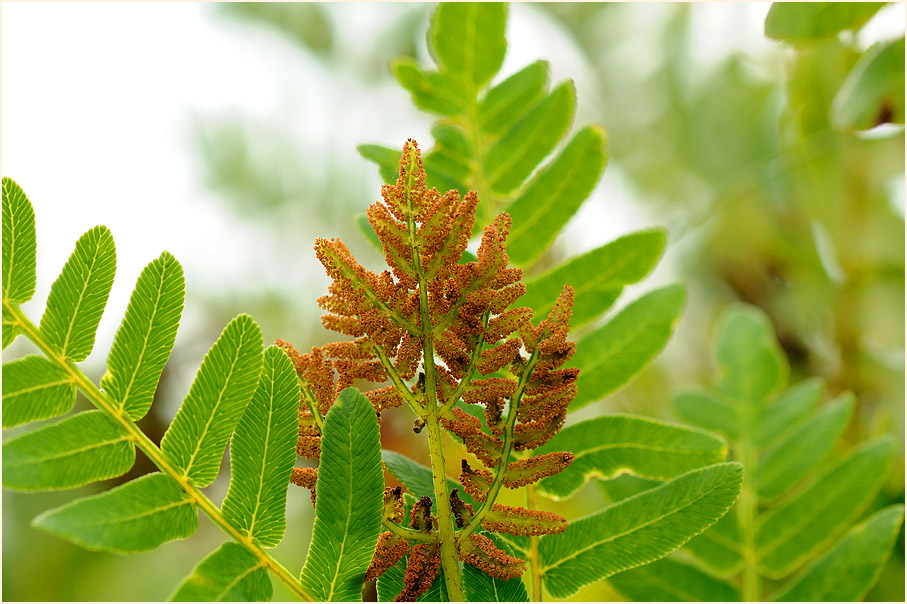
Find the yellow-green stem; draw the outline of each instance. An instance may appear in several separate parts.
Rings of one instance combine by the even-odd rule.
[[[433,484],[438,514],[438,528],[440,539],[441,560],[449,601],[466,601],[459,569],[456,536],[454,531],[453,516],[451,512],[441,437],[440,421],[437,415],[430,413],[427,420],[427,425],[432,471]]]
[[[424,542],[437,542],[438,538],[436,534],[430,533],[426,533],[419,531],[408,529],[393,522],[384,521],[383,525],[387,530],[403,538]]]
[[[420,300],[420,316],[421,328],[419,334],[423,347],[423,369],[425,377],[425,407],[435,500],[437,508],[438,530],[440,541],[441,564],[444,574],[445,584],[450,601],[465,601],[460,572],[453,520],[450,505],[442,443],[434,361],[433,336],[426,278],[423,270],[420,251],[417,242],[416,212],[409,195],[413,177],[417,170],[416,166],[410,166],[410,179],[404,183],[404,194],[406,198],[408,235],[412,262],[417,275]]]
[[[373,343],[373,347],[384,370],[400,395],[407,403],[416,415],[421,419],[425,419],[425,410],[412,394],[408,387],[400,376],[387,354],[381,346]]]
[[[304,590],[301,584],[289,571],[253,542],[252,538],[229,523],[221,514],[215,504],[185,478],[182,473],[169,463],[160,449],[141,430],[131,419],[123,414],[112,400],[95,386],[74,363],[58,354],[43,338],[38,329],[17,306],[4,300],[3,304],[9,314],[15,318],[17,327],[51,360],[65,370],[94,406],[106,413],[124,428],[135,443],[161,471],[175,480],[197,506],[218,526],[257,557],[263,567],[267,567],[299,598],[306,601],[316,600]]]
[[[307,405],[318,428],[320,434],[323,432],[323,420],[320,412],[318,403],[310,389],[308,388],[303,380],[299,377],[298,381]]]
[[[439,411],[439,415],[442,416],[453,407],[463,394],[473,378],[485,343],[485,337],[484,330],[487,326],[490,315],[490,311],[486,311],[482,318],[482,323],[483,333],[478,338],[472,353],[469,364],[462,378],[448,400],[444,403]]]
[[[743,442],[739,448],[740,457],[745,469],[744,479],[738,504],[738,519],[743,532],[744,542],[744,564],[742,580],[742,592],[743,600],[752,602],[761,601],[760,588],[760,580],[756,558],[755,537],[755,530],[757,507],[757,496],[753,489],[751,477],[755,469],[756,459],[755,452],[749,442]]]
[[[534,535],[530,537],[530,547],[528,559],[530,577],[529,586],[530,584],[529,597],[530,601],[542,601],[541,582],[541,578],[538,547],[538,537]],[[535,484],[529,484],[526,488],[526,508],[531,511],[535,509]]]
[[[514,429],[517,419],[520,400],[539,357],[537,350],[532,353],[523,370],[510,403],[510,408],[504,428],[504,444],[494,480],[490,487],[482,506],[474,515],[468,524],[460,531],[458,539],[462,541],[468,538],[470,534],[478,528],[487,513],[491,510],[503,483],[514,442]]]

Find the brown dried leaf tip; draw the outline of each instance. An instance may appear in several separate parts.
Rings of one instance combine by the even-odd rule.
[[[404,144],[397,183],[382,186],[382,199],[368,207],[368,219],[381,241],[388,269],[376,274],[360,265],[340,240],[317,239],[314,250],[332,281],[327,295],[319,299],[324,327],[352,338],[317,348],[305,356],[281,342],[294,361],[303,391],[300,409],[299,453],[316,459],[319,453],[321,420],[337,393],[357,380],[375,383],[365,394],[379,411],[406,403],[416,414],[415,433],[432,418],[458,437],[486,469],[472,469],[464,459],[461,480],[464,490],[482,505],[473,510],[453,494],[449,502],[455,519],[460,558],[496,576],[519,576],[523,562],[496,549],[489,539],[474,533],[480,527],[523,535],[539,535],[562,531],[566,521],[557,515],[494,505],[500,489],[522,487],[563,470],[574,458],[566,452],[532,456],[528,452],[548,441],[563,425],[569,403],[575,398],[578,369],[563,367],[576,349],[567,339],[574,291],[566,285],[548,317],[534,327],[530,308],[509,308],[525,293],[521,269],[509,267],[505,243],[512,223],[505,212],[484,228],[474,261],[462,262],[472,233],[479,199],[474,191],[462,197],[455,189],[443,194],[427,187],[421,154],[414,140]],[[437,541],[420,541],[410,556],[404,598],[416,597],[437,570]],[[413,507],[413,529],[432,535],[431,501],[422,500]],[[509,463],[512,451],[524,452],[525,458]]]

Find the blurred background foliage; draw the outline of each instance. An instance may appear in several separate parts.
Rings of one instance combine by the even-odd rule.
[[[609,164],[599,188],[530,275],[584,246],[590,249],[633,229],[657,225],[668,227],[668,252],[651,281],[684,280],[690,294],[685,315],[667,351],[629,386],[592,407],[591,412],[624,411],[671,419],[670,395],[690,384],[709,381],[712,319],[725,304],[739,299],[765,309],[791,362],[791,384],[813,374],[825,378],[830,396],[850,389],[859,403],[844,445],[889,432],[904,443],[904,127],[877,122],[903,121],[903,36],[893,50],[860,29],[882,5],[861,8],[842,29],[822,15],[769,17],[768,30],[783,41],[762,37],[767,7],[732,5],[548,3],[511,6],[504,76],[529,63],[536,40],[557,76],[574,78],[578,93],[576,126],[592,120],[607,129]],[[293,273],[286,285],[201,292],[195,301],[192,346],[174,351],[157,400],[143,427],[158,438],[175,411],[184,385],[221,326],[239,311],[252,313],[268,337],[289,339],[301,350],[327,341],[315,302],[327,283],[310,249],[316,236],[341,237],[367,267],[382,262],[351,220],[377,197],[380,180],[374,168],[342,140],[333,139],[324,113],[295,114],[292,109],[269,116],[233,110],[192,115],[200,181],[220,198],[224,209],[268,232],[274,243],[271,264]],[[303,81],[321,104],[342,103],[346,94],[374,107],[366,119],[356,114],[344,127],[358,132],[356,143],[402,141],[413,135],[427,147],[430,116],[418,111],[387,70],[391,59],[404,56],[428,63],[425,37],[432,4],[381,5],[381,18],[350,35],[350,6],[309,3],[238,3],[207,6],[211,23],[238,36],[272,36],[281,40],[275,51],[299,56],[306,71],[284,74],[288,81]],[[151,553],[127,557],[85,551],[29,528],[31,517],[72,498],[72,494],[22,495],[4,491],[3,598],[9,600],[166,600],[172,588],[223,536],[206,521],[192,545],[171,543]],[[275,555],[289,568],[301,568],[312,520],[307,491],[290,490],[289,532]],[[386,446],[420,458],[428,455],[405,413],[388,414],[382,428]],[[904,600],[904,545],[902,533],[889,564],[868,600]],[[603,490],[588,487],[565,514],[575,517],[600,507],[609,497]],[[905,499],[902,457],[877,507]],[[576,600],[620,599],[605,583],[581,590]],[[151,470],[143,458],[123,481]],[[758,40],[735,38],[740,29],[758,33]],[[565,512],[560,505],[543,501],[539,507]],[[798,19],[812,27],[784,29]],[[875,18],[892,19],[889,6]],[[275,601],[287,598],[275,584]]]

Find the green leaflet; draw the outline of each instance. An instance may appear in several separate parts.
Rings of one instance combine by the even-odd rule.
[[[449,156],[444,148],[437,145],[432,151],[424,156],[424,164],[427,174],[427,186],[436,188],[440,191],[457,190],[463,195],[468,191],[468,187],[463,183],[468,173],[463,171],[464,165]]]
[[[774,2],[766,18],[765,25],[765,34],[770,37],[789,42],[808,42],[831,36],[848,29],[855,30],[863,26],[885,3],[830,2]]]
[[[394,59],[391,64],[391,70],[401,85],[411,93],[414,104],[424,110],[442,115],[456,115],[464,111],[464,99],[461,91],[451,90],[448,84],[448,79],[438,72],[422,72],[415,61],[409,57]]]
[[[548,77],[548,63],[540,60],[525,67],[489,90],[485,95],[478,107],[478,120],[482,130],[493,135],[503,134],[531,107],[544,95]]]
[[[898,40],[885,43],[880,42],[875,44],[864,53],[856,63],[836,94],[831,107],[831,123],[836,129],[847,130],[862,130],[872,128],[883,123],[903,124],[905,120],[905,78],[904,71],[905,41],[903,37]]]
[[[845,530],[848,523],[855,519],[870,502],[888,477],[894,454],[894,444],[889,438],[867,443],[837,464],[794,497],[762,515],[757,530],[756,546],[762,572],[769,577],[778,578],[788,574]]]
[[[517,304],[532,307],[536,316],[547,316],[564,285],[569,283],[574,289],[574,307],[570,325],[574,328],[594,319],[607,310],[617,298],[625,285],[639,281],[651,271],[665,250],[666,232],[662,229],[649,229],[625,235],[607,244],[571,260],[527,283],[527,291]]]
[[[116,334],[107,362],[107,372],[101,380],[101,386],[110,396],[132,419],[137,420],[144,416],[149,409],[162,372],[174,344],[185,297],[185,284],[182,267],[170,253],[164,251],[159,257],[144,268],[136,283],[122,323]]]
[[[2,177],[2,301],[18,304],[26,302],[31,299],[34,294],[36,283],[36,239],[35,218],[32,205],[19,185],[9,177]],[[4,348],[6,345],[6,337],[4,334]]]
[[[380,175],[385,183],[391,183],[395,182],[399,172],[400,151],[384,146],[372,144],[361,144],[356,147],[361,156],[378,164]]]
[[[460,129],[442,122],[432,127],[431,134],[435,139],[437,144],[435,149],[442,149],[452,160],[461,165],[459,170],[463,172],[468,172],[469,168],[468,163],[471,158],[470,156],[471,150],[469,144]]]
[[[554,148],[567,131],[573,116],[575,105],[575,90],[572,82],[565,82],[558,86],[546,97],[540,101],[490,148],[483,162],[483,168],[492,189],[499,193],[508,193],[519,187],[534,169]]]
[[[746,477],[748,491],[763,500],[763,510],[754,499],[746,506],[734,510],[683,548],[715,574],[728,577],[740,572],[747,557],[754,556],[758,564],[757,589],[772,589],[763,579],[784,579],[808,560],[814,559],[846,531],[873,499],[890,472],[893,450],[890,439],[872,442],[825,468],[824,473],[806,480],[824,460],[848,424],[854,408],[853,396],[846,394],[819,408],[824,388],[820,379],[808,379],[780,393],[774,394],[787,380],[787,364],[766,316],[756,308],[736,304],[722,314],[717,331],[717,359],[722,371],[718,381],[723,392],[705,391],[680,395],[674,399],[674,408],[683,419],[727,434],[736,457],[747,460]],[[756,533],[754,546],[747,545],[743,529],[750,521]]]
[[[17,336],[19,332],[17,325],[18,324],[13,315],[9,313],[6,307],[2,307],[2,349],[5,349]]]
[[[71,377],[56,364],[41,356],[31,355],[2,365],[2,427],[7,428],[25,423],[57,416],[68,412],[74,406],[76,389]]]
[[[222,506],[223,515],[236,527],[265,547],[275,547],[282,539],[286,526],[285,514],[287,489],[296,457],[295,447],[298,435],[298,415],[300,392],[297,376],[292,363],[284,351],[275,345],[265,350],[263,367],[258,387],[236,428],[231,443],[231,480],[228,492]]]
[[[368,399],[353,388],[347,388],[341,393],[325,418],[317,485],[317,496],[312,540],[302,574],[302,583],[307,592],[319,601],[360,601],[365,572],[371,561],[381,526],[384,482],[381,461],[380,437],[376,413]]]
[[[130,438],[123,428],[101,411],[86,411],[19,436],[3,443],[3,486],[23,490],[47,490],[71,488],[121,475],[131,468],[135,459],[135,450]]]
[[[720,519],[710,528],[688,542],[684,549],[719,574],[725,576],[735,574],[744,564],[742,541],[742,536],[739,526],[737,513],[732,511]]]
[[[198,523],[197,511],[188,494],[171,478],[158,472],[142,477],[99,495],[83,498],[42,514],[33,520],[34,526],[91,550],[103,550],[121,553],[130,553],[151,550],[168,541],[187,538],[196,531]]]
[[[759,496],[765,499],[772,499],[783,494],[811,471],[832,448],[851,418],[855,404],[854,396],[848,394],[840,397],[825,407],[780,442],[765,452],[761,458],[755,471],[754,482]]]
[[[660,485],[665,481],[641,478],[632,474],[622,474],[610,479],[597,480],[596,483],[599,489],[605,496],[608,502],[615,503],[632,496]]]
[[[602,512],[571,523],[563,534],[544,536],[538,542],[544,585],[554,598],[565,598],[574,594],[583,586],[614,574],[661,558],[710,526],[727,511],[736,499],[741,486],[743,468],[739,463],[729,462],[694,470],[663,484],[605,508]]]
[[[582,369],[577,383],[579,393],[570,406],[572,410],[576,410],[609,394],[630,380],[663,349],[671,335],[683,309],[686,295],[682,284],[673,284],[648,293],[626,307],[601,328],[583,338],[577,345],[577,352],[572,360],[572,364]]]
[[[654,479],[669,479],[696,468],[723,460],[727,452],[726,442],[708,432],[686,428],[646,418],[627,415],[609,415],[588,420],[566,427],[535,453],[540,454],[567,449],[575,454],[576,460],[563,471],[542,480],[537,487],[540,492],[553,499],[563,499],[570,496],[590,478],[611,478],[627,473]]]
[[[161,449],[171,462],[198,487],[208,486],[215,478],[230,435],[243,413],[257,384],[261,368],[263,339],[259,328],[249,315],[242,314],[232,320],[223,331],[204,359],[187,396],[161,442]]]
[[[775,338],[773,329],[766,316],[760,310],[738,303],[723,311],[718,321],[716,344],[716,357],[722,376],[718,388],[735,399],[757,405],[785,384],[788,372],[787,361]]]
[[[499,69],[503,61],[506,48],[505,27],[508,7],[503,3],[471,3],[441,3],[432,15],[430,32],[432,45],[439,63],[451,77],[462,82],[468,90],[476,90],[490,79]]]
[[[382,450],[382,458],[387,470],[417,498],[424,496],[433,497],[433,509],[437,509],[434,500],[434,489],[431,469],[410,459],[406,456],[390,450]],[[460,499],[467,503],[476,506],[480,505],[463,489],[459,483],[448,478],[447,482],[449,492],[457,487]]]
[[[272,596],[272,587],[265,564],[247,549],[234,542],[226,542],[198,564],[191,574],[183,581],[171,598],[171,601],[270,601]]]
[[[48,297],[46,309],[40,323],[40,329],[48,345],[64,357],[77,362],[85,360],[93,348],[96,331],[113,283],[116,266],[116,252],[112,235],[106,227],[98,226],[86,232],[77,242],[75,249],[63,268],[61,274],[53,284]]]
[[[512,262],[518,265],[525,265],[542,253],[547,248],[593,190],[604,170],[606,162],[605,143],[606,133],[600,126],[587,126],[578,132],[558,156],[547,165],[528,183],[519,196],[507,209],[514,223],[507,241],[507,250]]]
[[[678,394],[673,398],[672,403],[675,412],[682,420],[703,428],[721,433],[731,439],[736,440],[740,434],[743,413],[738,404],[719,395],[717,396],[709,392],[700,390]]]
[[[491,577],[472,565],[464,564],[463,569],[463,586],[467,601],[474,602],[529,602],[528,594],[521,577],[505,580]],[[503,550],[509,555],[513,556],[514,552],[512,548],[495,534],[479,531],[490,538],[498,548]]]
[[[782,590],[774,596],[774,601],[861,601],[877,580],[888,558],[904,517],[904,505],[896,505],[885,508],[851,530],[831,551],[814,563]]]
[[[378,602],[392,602],[403,591],[404,585],[403,578],[408,557],[405,556],[378,578],[377,585]],[[440,569],[429,590],[418,598],[417,602],[447,602],[448,598],[443,577],[443,569]],[[467,567],[464,565],[464,572]]]
[[[434,147],[424,158],[424,165],[427,175],[427,185],[436,187],[441,193],[456,188],[463,196],[469,189],[464,183],[468,178],[472,170],[471,150],[460,129],[452,126],[441,123],[432,128],[432,135],[435,139],[436,143]]]
[[[736,602],[742,599],[740,591],[732,585],[708,574],[691,565],[683,563],[669,557],[610,576],[609,581],[615,588],[632,601],[654,602],[661,601],[697,601]]]
[[[383,246],[374,229],[368,221],[367,215],[365,213],[361,213],[354,216],[355,223],[367,241],[373,245],[378,251],[383,253]]]
[[[792,387],[781,394],[765,408],[757,418],[753,431],[753,439],[756,446],[763,447],[771,444],[783,438],[816,408],[822,400],[824,389],[824,384],[822,380],[817,378],[810,378]]]

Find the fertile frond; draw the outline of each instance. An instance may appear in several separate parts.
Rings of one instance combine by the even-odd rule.
[[[366,395],[379,413],[406,402],[417,415],[416,432],[427,424],[442,426],[458,437],[487,469],[472,470],[464,459],[463,487],[468,501],[461,500],[457,488],[440,491],[430,481],[411,510],[408,526],[400,525],[380,538],[368,577],[378,577],[409,551],[401,599],[416,598],[431,586],[444,550],[502,580],[520,575],[524,562],[500,551],[477,528],[521,535],[541,535],[564,531],[566,520],[559,515],[494,504],[500,488],[518,488],[558,473],[574,461],[571,453],[557,452],[510,461],[515,452],[536,449],[557,433],[576,394],[577,369],[564,367],[577,348],[567,339],[574,291],[566,285],[544,320],[533,326],[530,308],[510,308],[525,292],[520,268],[510,268],[506,242],[511,229],[511,218],[504,212],[483,229],[474,260],[466,253],[479,204],[477,193],[441,192],[429,187],[418,146],[412,139],[404,145],[395,184],[382,187],[382,199],[369,206],[367,217],[381,244],[389,270],[375,273],[360,265],[340,240],[318,239],[314,250],[332,280],[328,295],[319,299],[325,326],[353,339],[327,344],[304,356],[282,341],[294,364],[302,386],[297,453],[318,460],[322,417],[337,391],[359,380],[376,384]],[[385,499],[385,525],[399,523],[398,498],[388,489]],[[317,470],[296,468],[292,482],[311,488]],[[465,408],[473,405],[482,405],[484,422]]]

